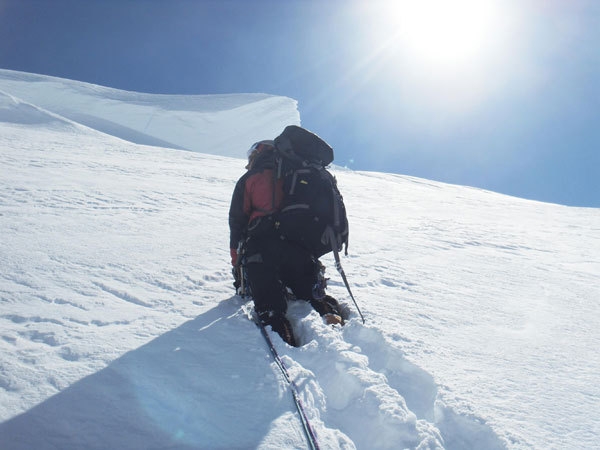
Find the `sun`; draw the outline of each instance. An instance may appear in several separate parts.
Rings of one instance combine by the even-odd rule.
[[[393,26],[395,43],[412,59],[426,65],[437,67],[451,68],[473,63],[484,56],[487,47],[492,41],[497,30],[497,22],[498,12],[495,7],[495,2],[490,0],[390,0],[385,3],[385,19]]]

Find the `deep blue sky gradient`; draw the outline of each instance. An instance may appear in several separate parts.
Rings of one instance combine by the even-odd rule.
[[[303,125],[321,135],[335,147],[337,164],[357,169],[400,173],[464,185],[470,185],[521,197],[570,205],[600,207],[600,2],[593,0],[503,0],[511,9],[508,35],[504,53],[490,48],[484,63],[478,60],[459,82],[440,73],[419,73],[397,48],[383,46],[395,29],[381,17],[383,6],[364,10],[365,2],[346,0],[212,0],[0,0],[0,67],[79,80],[132,91],[177,94],[205,94],[263,92],[297,98]],[[468,104],[469,95],[478,98],[472,107],[462,109],[455,104]],[[483,67],[476,77],[477,64]]]

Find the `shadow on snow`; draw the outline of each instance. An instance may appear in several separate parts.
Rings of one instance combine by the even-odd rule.
[[[5,450],[30,449],[139,449],[256,448],[268,436],[271,425],[291,410],[290,399],[278,392],[276,379],[270,365],[269,355],[252,323],[239,314],[239,304],[227,299],[211,310],[117,359],[104,369],[83,379],[24,413],[0,424],[0,448]],[[301,430],[289,430],[297,433],[299,442],[303,439]],[[237,350],[232,354],[227,353],[233,348]]]

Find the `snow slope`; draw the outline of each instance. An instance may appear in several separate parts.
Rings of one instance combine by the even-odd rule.
[[[192,104],[189,121],[172,121],[164,96],[129,93],[53,78],[0,70],[0,404],[0,449],[85,449],[307,448],[307,444],[289,390],[256,327],[247,317],[250,305],[233,295],[228,258],[227,212],[232,189],[246,162],[224,155],[243,155],[250,142],[277,134],[287,123],[299,123],[293,100],[265,96],[261,102],[250,96],[178,98],[179,104]],[[290,305],[290,316],[304,346],[291,349],[273,334],[274,342],[293,376],[322,449],[437,448],[460,449],[530,448],[580,449],[600,447],[599,369],[600,319],[600,211],[526,201],[480,190],[389,174],[337,170],[336,175],[348,207],[351,224],[350,256],[342,262],[367,321],[360,323],[329,257],[330,293],[346,303],[353,316],[344,328],[329,328],[303,301]],[[131,135],[105,132],[127,128],[172,146],[192,148],[174,140],[193,137],[198,149],[210,147],[211,155],[125,142]],[[162,110],[152,134],[132,125],[139,102],[144,112]],[[96,126],[100,120],[81,121],[83,110],[100,116],[110,109],[111,128]]]

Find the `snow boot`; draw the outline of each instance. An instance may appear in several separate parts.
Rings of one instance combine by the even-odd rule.
[[[284,314],[271,311],[265,311],[259,314],[259,318],[264,326],[270,325],[273,331],[278,333],[284,342],[294,347],[298,347],[291,324]]]
[[[325,295],[322,299],[314,299],[310,301],[311,305],[323,318],[327,324],[337,324],[344,325],[344,320],[341,313],[341,308],[337,300],[329,295]]]
[[[322,317],[328,325],[335,325],[339,324],[343,326],[344,325],[344,321],[342,317],[340,315],[334,314],[329,313],[322,316]]]

